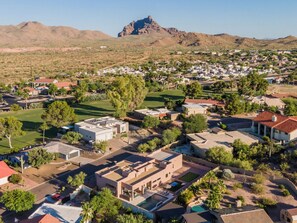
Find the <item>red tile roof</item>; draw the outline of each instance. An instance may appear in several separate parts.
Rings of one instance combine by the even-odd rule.
[[[7,165],[4,161],[0,161],[0,178],[8,177],[15,173],[17,173]]]
[[[30,92],[31,92],[38,91],[33,88],[29,87],[28,87],[23,88],[27,90]]]
[[[200,104],[210,104],[220,106],[224,106],[224,103],[216,100],[208,99],[190,99],[186,98],[184,102],[185,103]]]
[[[22,223],[60,223],[62,222],[58,220],[58,219],[54,217],[49,214],[44,214],[46,215],[42,215],[35,217],[34,218],[21,221],[19,222]]]
[[[76,83],[70,82],[58,82],[54,84],[59,88],[70,88],[72,86],[76,86]]]
[[[297,117],[293,116],[287,117],[289,116],[285,116],[271,112],[267,111],[261,112],[258,116],[253,119],[253,121],[257,122],[269,127],[274,128],[283,132],[290,133],[295,130],[297,130]],[[274,116],[276,117],[276,121],[272,121],[272,117]]]

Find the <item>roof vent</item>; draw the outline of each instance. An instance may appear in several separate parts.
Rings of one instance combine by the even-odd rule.
[[[277,116],[275,115],[272,116],[272,121],[275,122],[277,121]]]

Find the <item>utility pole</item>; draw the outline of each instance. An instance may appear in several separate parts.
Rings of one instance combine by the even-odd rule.
[[[21,172],[23,175],[24,164],[23,155],[21,155],[20,164],[21,162]]]

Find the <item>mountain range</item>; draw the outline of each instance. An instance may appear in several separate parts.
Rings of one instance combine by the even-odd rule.
[[[125,26],[116,39],[100,31],[80,30],[71,27],[61,26],[47,26],[37,22],[24,22],[15,26],[0,26],[0,48],[9,47],[27,47],[40,46],[44,47],[73,46],[86,45],[90,43],[96,43],[106,39],[111,45],[116,42],[134,42],[136,39],[138,43],[143,41],[142,46],[167,47],[173,47],[177,46],[188,47],[192,47],[204,49],[218,48],[222,49],[245,48],[251,48],[256,49],[260,48],[275,49],[288,49],[297,48],[297,38],[293,36],[275,39],[267,40],[235,36],[227,34],[222,34],[212,35],[200,33],[180,31],[175,28],[165,28],[160,25],[150,16],[140,20],[134,21]]]

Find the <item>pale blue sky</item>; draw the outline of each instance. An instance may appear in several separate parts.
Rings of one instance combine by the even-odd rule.
[[[62,25],[71,26],[80,29],[84,29],[99,30],[111,35],[116,36],[121,30],[123,26],[134,20],[140,19],[150,15],[161,25],[165,27],[175,27],[181,30],[213,34],[223,33],[260,38],[268,38],[283,37],[289,35],[293,35],[297,36],[297,0],[0,0],[0,24],[5,25],[10,24],[14,25],[26,21],[38,21],[47,25]]]

